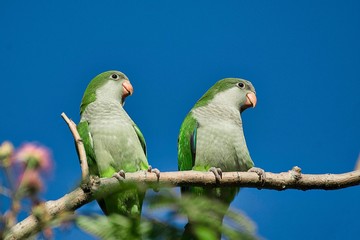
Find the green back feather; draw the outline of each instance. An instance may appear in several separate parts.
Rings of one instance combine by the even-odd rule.
[[[140,142],[145,155],[146,156],[147,156],[147,152],[145,139],[142,133],[138,127],[136,127],[138,126],[134,124],[133,126],[136,133],[138,137]]]
[[[84,146],[86,153],[87,160],[90,173],[90,174],[95,175],[99,175],[98,169],[96,163],[96,159],[89,134],[88,123],[87,121],[82,121],[84,122],[80,122],[77,126],[77,129],[84,145]]]
[[[195,156],[196,148],[195,150],[196,144],[191,140],[197,137],[193,136],[194,132],[196,129],[198,124],[195,118],[193,117],[191,111],[186,117],[180,129],[180,131],[178,139],[178,170],[182,171],[187,170],[192,170],[193,165],[194,167]]]

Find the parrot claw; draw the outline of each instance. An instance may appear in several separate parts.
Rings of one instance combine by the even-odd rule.
[[[160,175],[160,170],[159,170],[156,168],[152,168],[151,164],[150,166],[149,164],[148,171],[150,173],[155,173],[157,177],[158,182],[159,181]]]
[[[250,172],[254,172],[259,176],[259,180],[264,184],[265,183],[266,175],[264,170],[260,168],[254,167],[251,168],[247,171]]]
[[[157,177],[157,181],[159,181],[160,175],[160,170],[159,170],[156,168],[152,168],[152,167],[150,164],[147,171],[150,173],[155,173]],[[155,186],[154,188],[153,186],[153,191],[155,192],[159,192],[159,188]]]
[[[119,170],[121,171],[114,173],[112,177],[114,177],[118,180],[121,181],[125,179],[125,172],[123,170]]]
[[[216,181],[216,182],[220,182],[220,181],[222,178],[222,172],[221,168],[211,167],[209,170],[209,172],[211,172],[215,175]]]

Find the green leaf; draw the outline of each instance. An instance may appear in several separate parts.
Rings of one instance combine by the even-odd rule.
[[[202,197],[198,197],[182,196],[181,198],[173,191],[162,189],[159,194],[150,193],[145,201],[146,210],[139,224],[139,219],[118,215],[102,216],[104,215],[85,216],[81,216],[77,218],[76,222],[80,228],[102,239],[180,239],[184,231],[183,227],[187,215],[192,221],[192,229],[195,235],[200,239],[209,240],[216,239],[221,232],[224,239],[257,239],[255,226],[253,222],[242,213],[231,209],[227,211],[227,207],[220,202]],[[217,216],[225,214],[226,218],[222,225],[216,220]]]

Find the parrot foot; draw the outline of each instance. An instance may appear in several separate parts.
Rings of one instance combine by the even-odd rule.
[[[122,170],[118,171],[120,172],[115,172],[112,177],[114,177],[118,180],[121,181],[125,179],[125,172]]]
[[[264,170],[260,168],[256,167],[253,167],[249,169],[248,172],[255,172],[259,177],[259,179],[262,183],[263,184],[265,183],[266,175]]]
[[[209,172],[211,172],[215,175],[216,181],[216,182],[220,182],[220,181],[222,177],[222,172],[221,168],[211,167],[209,170]]]
[[[156,168],[152,168],[151,164],[150,166],[149,164],[148,171],[150,173],[155,173],[157,177],[158,182],[159,181],[160,175],[160,170],[159,170]]]
[[[150,164],[147,171],[150,173],[155,173],[157,177],[157,181],[159,181],[160,175],[160,170],[159,170],[156,168],[152,168],[152,167]],[[152,188],[154,192],[159,192],[159,188],[156,186]]]

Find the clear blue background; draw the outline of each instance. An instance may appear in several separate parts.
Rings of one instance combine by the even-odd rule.
[[[287,171],[297,164],[306,173],[343,173],[353,169],[360,150],[360,1],[252,1],[150,1],[18,1],[2,0],[0,4],[0,67],[1,73],[0,116],[0,141],[10,140],[17,146],[26,141],[37,141],[51,148],[55,162],[54,174],[48,181],[45,199],[57,199],[78,185],[80,170],[71,135],[60,115],[63,111],[75,121],[79,121],[79,105],[86,86],[93,77],[106,70],[115,69],[122,71],[130,78],[135,90],[134,96],[128,98],[125,108],[146,137],[150,164],[162,171],[177,171],[177,134],[183,118],[204,92],[218,80],[225,77],[239,77],[251,80],[257,90],[258,106],[243,113],[243,117],[248,147],[257,166],[272,172]],[[305,191],[289,190],[281,192],[269,190],[243,189],[233,203],[233,207],[242,209],[257,224],[258,234],[267,239],[352,239],[359,234],[359,187],[333,191]],[[56,232],[56,239],[92,239],[76,228]],[[97,205],[93,203],[79,210],[83,212],[98,211]]]

